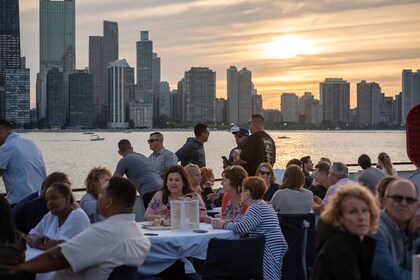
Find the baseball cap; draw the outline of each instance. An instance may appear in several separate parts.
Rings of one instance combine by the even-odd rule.
[[[249,132],[248,129],[239,127],[232,127],[231,129],[231,133],[234,134],[239,134],[245,136],[249,136]]]

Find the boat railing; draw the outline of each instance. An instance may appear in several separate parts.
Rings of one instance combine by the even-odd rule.
[[[417,171],[418,171],[415,165],[411,162],[393,162],[394,167],[395,166],[409,166],[413,169],[403,169],[401,170],[397,169],[398,172],[401,177],[407,178],[413,173]],[[356,170],[357,171],[353,170],[356,168],[350,168],[353,167],[359,167],[359,171],[360,169],[359,164],[355,163],[351,163],[353,164],[346,164],[350,169],[350,177],[353,178],[355,177],[351,175],[353,175],[358,171]],[[84,192],[87,190],[84,188],[72,188],[73,193],[79,193]],[[220,181],[223,179],[219,178],[216,178],[215,181]],[[6,196],[6,193],[2,192],[0,195]],[[376,163],[372,163],[372,166],[376,166]],[[80,194],[75,194],[78,195]]]

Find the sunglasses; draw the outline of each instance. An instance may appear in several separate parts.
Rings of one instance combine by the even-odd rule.
[[[240,134],[234,134],[234,137],[237,138],[241,138],[244,136]]]
[[[159,139],[150,139],[146,141],[149,143],[149,144],[155,142],[155,141],[159,141]]]
[[[418,200],[417,198],[401,196],[402,195],[390,195],[385,197],[390,198],[396,203],[402,203],[403,200],[406,200],[407,204],[409,204],[411,205],[417,202]]]
[[[264,175],[271,176],[272,174],[272,172],[268,171],[261,171],[260,169],[259,174]]]
[[[246,190],[242,187],[238,187],[238,192],[241,193],[245,191]]]

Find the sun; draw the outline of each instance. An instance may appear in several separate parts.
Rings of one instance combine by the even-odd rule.
[[[315,42],[311,40],[302,38],[301,36],[295,35],[285,35],[278,37],[272,41],[263,45],[263,55],[268,58],[283,59],[292,58],[298,55],[307,55],[314,54],[316,50],[315,47]]]

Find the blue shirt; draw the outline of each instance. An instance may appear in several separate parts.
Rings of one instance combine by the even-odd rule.
[[[0,146],[0,168],[3,172],[2,177],[7,193],[7,198],[10,204],[18,203],[21,200],[32,193],[39,190],[46,176],[45,166],[41,152],[35,144],[35,143],[28,139],[21,137],[13,131],[7,138],[4,144]]]
[[[148,158],[151,163],[156,169],[156,171],[160,174],[164,172],[170,167],[174,165],[177,165],[178,159],[176,155],[172,152],[162,147],[159,151],[158,153],[152,153]]]

